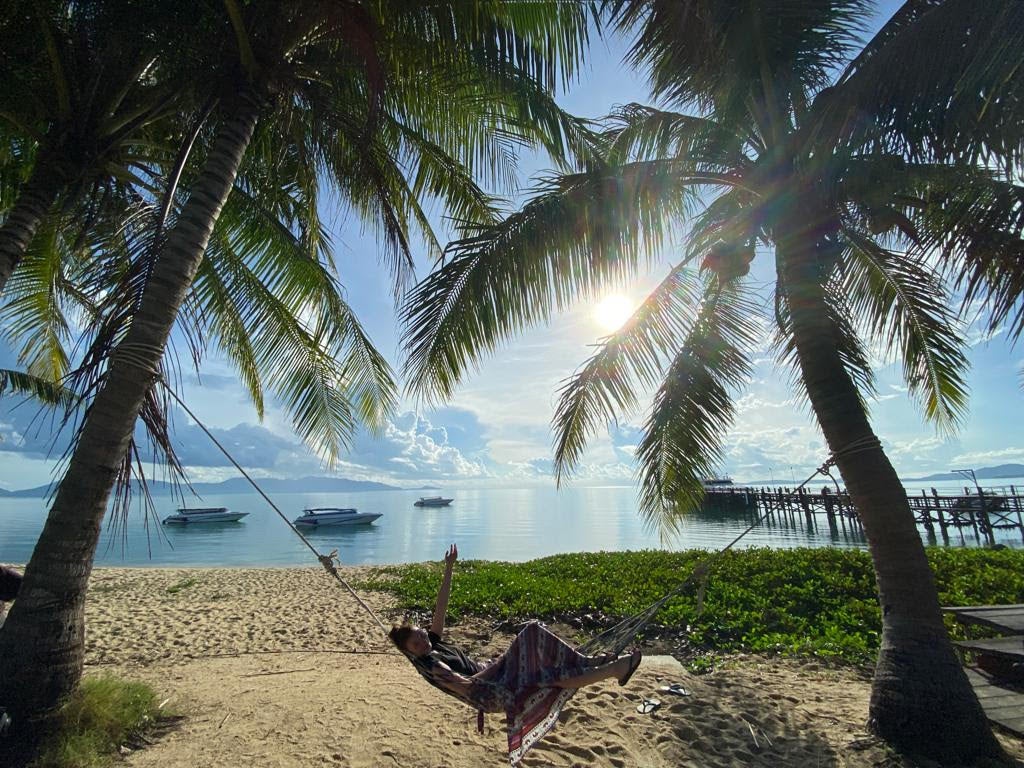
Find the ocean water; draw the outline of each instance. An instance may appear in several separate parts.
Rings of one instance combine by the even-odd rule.
[[[441,492],[456,499],[448,508],[418,508],[412,504],[422,494],[414,491],[384,491],[337,494],[277,494],[272,501],[291,520],[305,507],[340,506],[383,514],[371,525],[315,530],[306,535],[320,554],[337,550],[342,562],[350,565],[404,563],[440,559],[449,543],[457,542],[461,558],[519,561],[568,552],[700,548],[714,551],[728,544],[750,524],[746,519],[719,519],[697,514],[684,520],[675,539],[665,542],[639,518],[636,487],[570,487],[559,491],[547,487],[478,489],[444,488]],[[283,566],[316,565],[315,556],[257,493],[210,496],[188,503],[192,506],[223,506],[250,514],[238,523],[163,526],[137,509],[119,526],[106,519],[97,554],[97,564],[136,566]],[[795,525],[761,524],[743,538],[737,547],[867,547],[862,534],[850,528],[830,531],[823,514],[811,528],[801,517]],[[0,499],[0,563],[26,563],[41,531],[47,508],[44,499]],[[1019,531],[997,531],[997,541],[1010,547],[1024,547]],[[158,518],[172,513],[178,504],[168,496],[154,497]],[[969,530],[951,535],[951,546],[976,546],[981,544]],[[958,491],[961,483],[907,485],[909,493],[919,493],[922,486]],[[1024,488],[1024,479],[997,481],[998,485]]]

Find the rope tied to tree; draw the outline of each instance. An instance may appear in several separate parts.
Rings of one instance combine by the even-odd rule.
[[[698,564],[683,582],[643,611],[622,621],[596,636],[579,648],[582,653],[592,653],[603,647],[608,647],[610,653],[619,654],[666,603],[692,585],[697,584],[696,603],[696,616],[702,613],[707,584],[713,565],[755,528],[765,520],[769,513],[765,512],[725,546]],[[799,491],[820,474],[831,477],[830,468],[836,465],[840,457],[871,449],[880,446],[877,436],[869,435],[854,441],[829,455],[825,461],[794,490]]]
[[[617,656],[653,618],[667,602],[697,582],[697,615],[701,615],[708,578],[713,565],[768,516],[766,511],[725,546],[698,564],[684,581],[645,609],[621,621],[578,647],[580,653],[592,655],[604,649],[605,653]],[[225,456],[313,553],[324,569],[344,587],[387,635],[389,630],[377,615],[359,596],[337,570],[338,556],[337,549],[326,555],[320,553],[281,511],[250,475],[245,471],[167,383],[158,372],[156,378],[173,398],[204,432]],[[878,438],[872,434],[854,441],[829,455],[825,462],[801,483],[795,490],[800,491],[819,474],[832,478],[830,469],[842,457],[881,446]]]
[[[359,596],[338,571],[335,563],[338,559],[337,549],[326,555],[319,552],[302,532],[295,526],[245,470],[239,465],[225,448],[173,390],[162,377],[157,377],[172,397],[195,422],[232,464],[263,498],[278,515],[311,551],[327,572],[337,580],[373,619],[386,635],[389,631],[387,627],[376,614]]]

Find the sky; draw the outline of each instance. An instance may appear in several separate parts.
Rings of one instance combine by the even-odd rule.
[[[675,247],[669,247],[650,271],[632,283],[611,287],[600,300],[580,304],[503,346],[466,377],[450,402],[431,410],[405,400],[380,436],[360,433],[335,468],[328,468],[294,436],[287,414],[270,404],[261,423],[238,384],[233,369],[222,360],[205,359],[199,376],[185,374],[181,392],[189,407],[231,452],[237,461],[255,476],[298,477],[329,474],[408,487],[427,485],[449,487],[551,484],[552,422],[559,386],[593,353],[593,344],[667,273]],[[970,326],[963,331],[970,346],[970,412],[956,435],[937,434],[907,395],[898,365],[878,355],[876,369],[878,395],[870,405],[872,423],[894,465],[903,478],[963,467],[977,468],[1024,460],[1024,345],[1011,346],[1001,331],[989,336]],[[774,363],[767,342],[756,353],[750,385],[737,395],[737,417],[726,441],[720,472],[741,481],[800,481],[827,458],[827,450],[808,408],[790,385],[790,371]],[[323,210],[334,237],[339,274],[349,301],[380,350],[398,371],[401,359],[396,314],[387,271],[379,265],[374,237],[339,211]],[[53,418],[38,414],[32,403],[0,397],[0,487],[9,490],[45,485],[59,475],[59,460],[67,436],[55,433]],[[626,102],[652,103],[642,78],[622,64],[623,41],[594,41],[586,73],[559,101],[572,114],[596,117]],[[571,484],[629,484],[636,479],[633,451],[646,413],[641,411],[595,436]],[[176,446],[193,482],[225,480],[238,474],[190,418],[180,412],[174,418]],[[543,157],[522,156],[519,169],[522,187],[547,167]],[[759,254],[750,273],[755,284],[770,285],[774,271],[767,254]],[[0,367],[16,368],[9,349],[0,348]],[[420,252],[417,277],[424,277],[430,265]],[[882,3],[879,20],[892,12],[893,2]]]

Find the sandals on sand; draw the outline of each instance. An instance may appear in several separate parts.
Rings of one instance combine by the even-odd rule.
[[[658,690],[662,692],[680,696],[687,696],[691,693],[679,683],[673,683],[673,684],[662,686]]]
[[[642,654],[639,648],[637,648],[632,651],[630,658],[630,666],[625,676],[618,681],[620,686],[625,686],[640,665],[642,658]]]
[[[655,699],[644,698],[636,707],[636,711],[641,714],[651,714],[661,707],[661,703],[659,700]]]

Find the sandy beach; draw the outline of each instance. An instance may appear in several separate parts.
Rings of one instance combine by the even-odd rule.
[[[490,714],[484,734],[477,734],[474,711],[428,686],[389,644],[378,626],[344,589],[320,569],[155,569],[101,568],[93,573],[87,611],[87,674],[107,671],[150,682],[183,719],[147,746],[127,755],[127,764],[138,768],[246,765],[255,768],[401,766],[411,768],[470,768],[506,765],[502,717]],[[626,688],[612,681],[581,690],[563,711],[559,725],[527,756],[524,766],[652,767],[806,766],[909,766],[864,731],[870,680],[854,671],[809,662],[732,656],[723,667],[707,675],[690,675],[671,657],[649,656]],[[451,637],[482,658],[500,652],[511,636],[480,624],[450,626]],[[359,595],[387,623],[400,618],[388,596],[366,591]],[[1013,757],[1024,758],[1022,741],[1000,736]],[[647,715],[636,710],[644,698],[660,700],[661,706]],[[346,581],[358,580],[368,569],[341,570]],[[681,685],[686,696],[660,690],[671,684]]]

